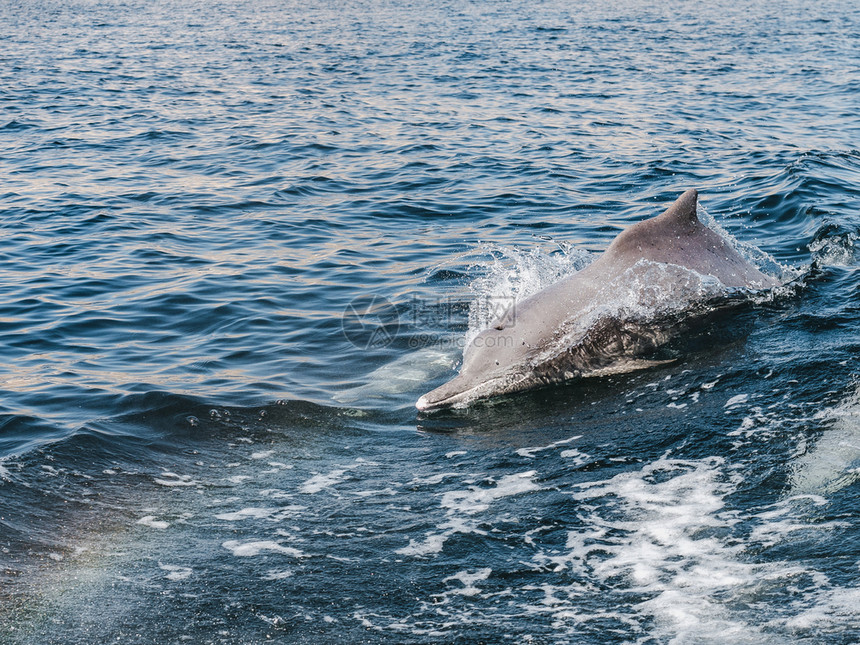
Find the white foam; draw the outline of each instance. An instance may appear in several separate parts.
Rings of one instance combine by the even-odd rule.
[[[495,486],[491,488],[482,488],[473,486],[464,491],[451,491],[443,494],[441,505],[451,513],[458,514],[473,515],[487,510],[492,502],[500,498],[538,490],[539,486],[533,481],[535,470],[504,476],[497,481]]]
[[[281,462],[268,462],[267,465],[271,467],[265,470],[259,471],[259,474],[273,474],[278,473],[284,470],[290,470],[294,469],[294,465],[290,464],[285,464]]]
[[[194,486],[199,485],[200,482],[193,480],[189,475],[181,475],[170,472],[162,472],[161,477],[154,479],[155,483],[165,486],[172,487],[177,487]]]
[[[249,475],[235,475],[227,478],[227,481],[233,484],[241,484],[249,480],[253,479],[253,476]]]
[[[533,479],[536,472],[532,470],[501,477],[491,489],[471,485],[467,490],[448,491],[442,494],[441,507],[445,510],[446,520],[439,526],[439,530],[428,534],[421,542],[410,538],[409,545],[396,551],[399,555],[414,556],[426,556],[441,552],[444,544],[449,537],[456,533],[471,533],[484,534],[485,532],[478,529],[475,521],[471,518],[486,511],[494,501],[506,497],[540,490],[539,486]]]
[[[319,474],[312,477],[301,486],[300,491],[307,494],[314,494],[343,482],[348,469],[337,469],[325,474]]]
[[[439,484],[446,479],[462,475],[460,473],[452,472],[443,472],[427,477],[415,478],[408,482],[407,486],[412,486],[435,485]]]
[[[723,458],[714,457],[697,460],[677,460],[664,457],[636,471],[623,473],[608,480],[579,484],[571,494],[580,508],[581,528],[568,533],[566,551],[539,552],[534,559],[537,570],[563,571],[570,568],[578,582],[570,586],[546,584],[532,588],[545,592],[543,602],[528,606],[527,611],[551,615],[559,627],[609,617],[636,625],[649,624],[648,642],[687,643],[791,643],[795,629],[819,629],[828,632],[856,624],[860,595],[857,586],[835,587],[826,576],[800,561],[751,560],[748,553],[797,540],[816,540],[840,530],[849,530],[854,524],[847,520],[821,521],[818,511],[809,516],[808,508],[821,508],[828,501],[820,495],[801,495],[743,514],[726,506],[726,498],[736,492],[742,480],[736,469],[726,467]],[[594,612],[582,609],[582,597],[596,591],[618,595],[614,602],[620,609]],[[773,613],[762,618],[756,599],[784,593],[788,586],[800,590]],[[742,535],[736,535],[735,526],[744,524]]]
[[[519,456],[530,458],[539,452],[552,449],[564,445],[568,444],[582,437],[582,435],[576,435],[566,439],[557,441],[545,446],[525,448],[518,449],[516,452]]]
[[[588,508],[605,510],[607,517],[601,517],[596,510],[588,517],[586,528],[568,533],[568,554],[539,556],[535,559],[542,566],[553,565],[554,570],[573,568],[603,584],[626,577],[631,591],[647,595],[649,599],[636,605],[636,610],[651,617],[657,626],[651,636],[659,641],[678,642],[737,642],[742,637],[752,642],[762,634],[721,606],[718,598],[727,591],[756,580],[756,567],[739,559],[742,546],[718,539],[713,532],[729,530],[737,520],[734,514],[724,511],[724,499],[736,484],[722,472],[723,459],[713,458],[697,461],[685,461],[662,458],[639,471],[621,474],[607,481],[584,484],[572,496]],[[553,611],[570,611],[569,604],[556,598]]]
[[[278,509],[268,508],[247,507],[238,511],[221,513],[214,516],[218,519],[228,521],[238,521],[246,519],[258,519],[269,518]]]
[[[824,522],[819,521],[812,524],[802,513],[798,513],[798,507],[805,505],[823,506],[828,502],[825,498],[814,495],[797,495],[767,507],[755,515],[760,521],[753,529],[750,534],[750,540],[755,543],[767,547],[781,543],[788,539],[800,539],[818,534],[822,531],[832,531],[837,529],[851,527],[847,522],[834,521]]]
[[[410,538],[409,545],[396,551],[400,555],[419,557],[426,556],[441,552],[445,542],[450,533],[434,533],[426,535],[423,541],[417,541]]]
[[[462,583],[463,587],[455,589],[450,592],[459,595],[470,597],[479,595],[482,591],[474,584],[486,580],[492,572],[492,568],[483,568],[474,572],[462,571],[443,579],[443,582],[447,583],[453,580]]]
[[[760,431],[770,429],[774,426],[774,419],[768,418],[763,412],[761,408],[756,406],[749,409],[749,414],[743,418],[740,426],[736,429],[728,433],[728,436],[739,436],[748,438]]]
[[[280,489],[264,489],[259,492],[260,497],[267,497],[275,499],[284,499],[291,498],[292,494],[289,493]]]
[[[256,460],[261,459],[265,459],[269,457],[275,453],[275,450],[267,450],[255,452],[250,455],[250,458]]]
[[[142,525],[147,526],[153,528],[162,529],[166,529],[171,525],[166,521],[156,519],[155,516],[149,515],[139,519],[136,523]]]
[[[576,449],[567,449],[559,453],[560,457],[571,460],[574,466],[580,466],[587,463],[591,460],[591,456]]]
[[[232,540],[222,543],[222,547],[232,552],[233,555],[239,557],[252,557],[264,552],[270,552],[279,553],[297,558],[306,557],[300,550],[290,547],[285,546],[277,542],[269,540],[257,540],[245,542],[241,542],[237,540]]]
[[[294,575],[293,570],[271,570],[264,575],[262,579],[270,581],[279,580],[285,579]]]
[[[810,597],[796,600],[794,615],[786,621],[786,625],[789,629],[801,631],[821,628],[829,633],[844,634],[856,632],[858,625],[858,617],[860,605],[860,587],[837,588],[827,587],[827,580],[822,587]],[[833,640],[838,643],[838,638]]]
[[[377,497],[397,495],[397,491],[393,488],[387,487],[383,489],[374,489],[368,490],[352,491],[350,494],[360,498]]]
[[[739,394],[729,398],[723,407],[730,408],[739,405],[748,401],[750,395],[746,394]]]
[[[174,565],[167,565],[159,563],[159,567],[163,570],[168,572],[165,577],[169,580],[174,581],[178,581],[186,579],[192,575],[193,571],[192,568]]]

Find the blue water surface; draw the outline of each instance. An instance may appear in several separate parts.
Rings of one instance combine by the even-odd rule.
[[[860,258],[860,8],[853,2],[673,2],[378,1],[358,2],[98,0],[0,2],[0,558],[0,643],[854,643],[860,640],[860,391],[858,385]],[[588,379],[454,412],[419,416],[414,400],[454,375],[478,304],[510,297],[499,285],[533,288],[579,268],[631,223],[657,214],[689,187],[726,231],[763,252],[796,281],[776,297],[717,316],[673,348],[675,361],[631,374]]]

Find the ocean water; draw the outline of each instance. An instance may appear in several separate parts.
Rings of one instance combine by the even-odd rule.
[[[517,0],[355,2],[102,0],[0,2],[0,571],[0,642],[9,644],[174,643],[855,643],[860,641],[860,270],[860,10],[855,2],[528,2]],[[455,374],[465,342],[487,322],[481,306],[504,304],[583,267],[628,224],[654,215],[691,186],[699,189],[702,209],[773,272],[791,276],[789,289],[720,314],[672,347],[674,361],[634,373],[586,379],[452,412],[419,415],[414,400]]]

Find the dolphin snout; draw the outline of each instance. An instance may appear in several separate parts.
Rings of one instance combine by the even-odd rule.
[[[459,374],[457,377],[437,388],[425,394],[418,399],[415,405],[419,411],[424,411],[439,408],[452,406],[462,399],[464,394],[471,388],[465,385],[465,379]]]
[[[418,410],[423,411],[431,408],[433,404],[431,400],[428,395],[422,395],[417,401],[415,405]]]

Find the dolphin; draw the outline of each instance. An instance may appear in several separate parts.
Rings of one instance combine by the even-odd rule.
[[[466,348],[458,376],[419,398],[415,406],[421,411],[450,407],[462,407],[476,400],[522,391],[583,376],[629,371],[655,364],[641,358],[677,334],[685,315],[715,310],[711,304],[738,293],[742,294],[776,287],[778,282],[743,258],[723,237],[700,222],[697,216],[698,192],[693,188],[683,193],[663,214],[634,224],[620,233],[603,253],[588,266],[514,305],[471,341]]]

